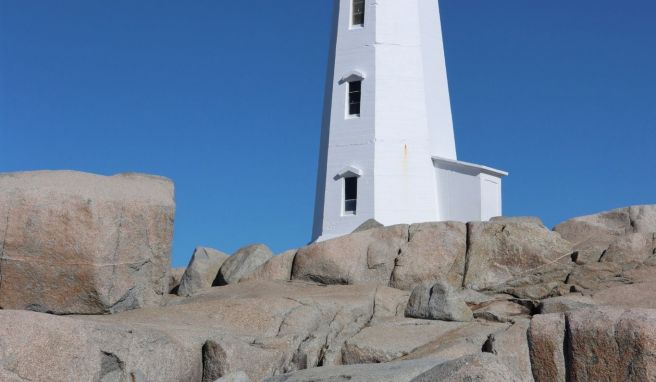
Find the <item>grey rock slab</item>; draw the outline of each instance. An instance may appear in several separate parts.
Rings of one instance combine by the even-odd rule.
[[[408,317],[437,320],[452,321],[461,321],[465,322],[473,320],[473,315],[471,310],[463,300],[458,296],[450,285],[445,283],[436,283],[434,284],[422,284],[415,287],[411,294],[405,314]]]
[[[520,378],[497,357],[488,353],[479,353],[452,360],[441,364],[413,379],[412,382],[433,382],[437,381],[442,382],[482,381],[489,382],[525,382]]]
[[[255,244],[241,248],[226,260],[219,271],[215,285],[225,285],[237,283],[244,277],[253,272],[272,258],[273,254],[267,246],[260,244]]]
[[[299,371],[289,374],[272,377],[264,380],[264,382],[408,382],[414,380],[414,378],[444,361],[437,359],[424,359],[418,360],[395,362],[380,364],[322,367]]]
[[[597,305],[591,297],[578,294],[572,294],[568,295],[544,299],[540,303],[539,307],[538,307],[540,314],[562,313],[573,310],[591,308]]]
[[[347,341],[342,351],[344,364],[384,363],[398,359],[411,353],[415,350],[430,343],[437,341],[443,336],[467,324],[463,323],[423,320],[406,319],[387,322],[365,328],[355,336]]]
[[[396,261],[390,286],[410,291],[416,286],[422,283],[442,281],[458,287],[462,286],[462,281],[465,268],[466,242],[466,227],[465,223],[449,222],[440,222],[438,223],[428,223],[414,224],[409,227],[409,241],[401,248],[401,252]]]
[[[60,314],[104,314],[160,304],[168,293],[172,234],[175,208],[173,183],[166,178],[136,174],[124,174],[106,176],[70,171],[38,171],[0,174],[0,235],[2,264],[0,282],[0,306],[5,309],[23,309]]]
[[[181,296],[187,297],[206,289],[211,288],[213,283],[216,278],[221,267],[230,256],[224,253],[211,248],[201,247],[197,247],[194,252],[190,261],[182,277],[180,285],[177,294]]]
[[[492,334],[506,330],[510,327],[510,323],[503,323],[479,321],[465,324],[439,337],[438,339],[416,349],[406,356],[400,359],[417,359],[426,358],[455,359],[467,355],[479,353]]]

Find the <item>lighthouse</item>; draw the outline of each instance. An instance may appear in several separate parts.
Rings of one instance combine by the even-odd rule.
[[[435,221],[483,221],[502,214],[502,179],[508,173],[485,166],[459,161],[457,157],[448,86],[438,0],[334,0],[334,17],[324,104],[313,233],[313,241],[320,241],[347,234],[369,219],[374,219],[386,225]]]

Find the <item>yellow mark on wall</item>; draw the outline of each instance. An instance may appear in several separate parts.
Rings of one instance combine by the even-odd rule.
[[[404,144],[403,163],[403,174],[406,175],[407,175],[408,171],[408,164],[409,152],[408,145],[406,144]]]

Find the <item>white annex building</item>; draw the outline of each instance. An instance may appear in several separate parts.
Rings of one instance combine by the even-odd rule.
[[[432,221],[472,221],[487,220],[502,213],[501,181],[506,172],[457,160],[439,12],[437,0],[335,0],[333,33],[326,89],[313,234],[313,240],[324,240],[349,233],[367,220],[372,218],[386,225]]]

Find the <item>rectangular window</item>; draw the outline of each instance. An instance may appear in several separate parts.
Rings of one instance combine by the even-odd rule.
[[[364,26],[365,8],[365,0],[352,0],[352,26]]]
[[[361,109],[361,93],[362,81],[354,81],[348,83],[348,102],[349,116],[359,116]]]
[[[344,214],[355,214],[357,209],[357,192],[358,184],[357,186],[358,177],[348,177],[344,179]]]

